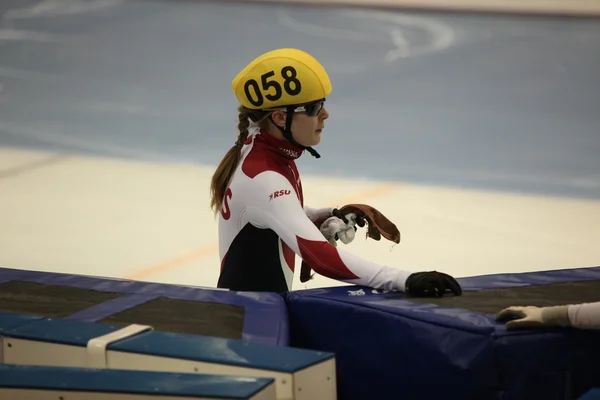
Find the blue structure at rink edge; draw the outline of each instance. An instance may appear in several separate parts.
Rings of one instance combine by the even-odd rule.
[[[164,400],[186,396],[196,399],[243,398],[258,400],[303,400],[315,398],[332,400],[336,398],[334,354],[271,344],[254,343],[250,341],[156,331],[148,326],[133,324],[123,327],[99,323],[60,319],[13,313],[0,313],[0,362],[6,365],[0,369],[0,395],[11,389],[25,390],[27,380],[36,389],[48,391],[81,389],[87,392],[134,393],[141,396],[148,395],[149,388],[154,387]],[[39,375],[39,369],[19,369],[10,365],[47,367],[46,372],[57,379],[54,383]],[[149,374],[141,371],[180,373],[181,376]],[[116,372],[85,372],[90,369],[111,370]],[[75,368],[72,377],[69,370],[61,370],[57,367]],[[109,379],[108,385],[99,385]],[[110,378],[116,374],[120,379]],[[237,382],[228,377],[237,377]],[[18,397],[26,400],[33,397]],[[84,379],[80,383],[76,377]]]
[[[85,394],[101,394],[106,399],[119,398],[119,395],[147,395],[150,399],[159,397],[163,399],[170,398],[198,400],[203,399],[225,399],[246,400],[275,398],[274,378],[255,378],[228,376],[139,371],[38,366],[5,365],[0,365],[0,398],[7,399],[17,397],[21,399],[36,399],[44,395],[54,394],[53,398],[76,398]]]
[[[292,345],[336,353],[339,398],[345,400],[380,398],[432,399],[437,398],[468,399],[536,399],[553,400],[576,399],[591,388],[600,387],[600,331],[569,329],[546,329],[510,331],[502,324],[495,322],[494,315],[457,308],[436,305],[426,299],[411,302],[401,293],[383,293],[366,288],[350,287],[337,287],[292,292],[287,297]],[[466,292],[493,289],[523,288],[570,282],[600,282],[600,267],[527,273],[499,274],[458,279]],[[519,305],[519,298],[514,298],[514,305]]]
[[[580,396],[580,400],[600,400],[600,388],[593,388],[595,389],[591,389],[587,392],[581,397]]]
[[[201,362],[291,374],[329,362],[338,400],[348,400],[378,398],[426,399],[439,397],[457,399],[574,399],[593,395],[592,389],[600,386],[600,332],[568,328],[508,331],[503,324],[495,322],[493,314],[450,305],[452,301],[463,301],[473,294],[497,290],[515,290],[514,305],[519,305],[518,291],[529,288],[539,292],[560,285],[600,285],[600,267],[479,276],[459,279],[464,291],[462,297],[438,299],[414,299],[400,293],[388,293],[363,287],[347,286],[295,291],[283,296],[273,293],[248,293],[61,274],[0,269],[0,336],[4,341],[3,363],[12,364],[17,356],[26,361],[18,346],[6,347],[6,340],[71,346],[83,355],[90,340],[122,329],[122,325],[147,324],[147,309],[111,324],[110,319],[161,299],[182,300],[212,305],[239,306],[243,309],[243,329],[238,340],[210,334],[185,334],[156,328],[110,344],[106,347],[107,354],[124,353],[137,357],[137,365],[145,365],[145,357],[161,357],[190,363]],[[96,296],[93,301],[79,300],[75,308],[61,311],[65,316],[42,315],[57,312],[38,305],[38,314],[28,302],[44,293],[49,296],[52,290],[85,289],[83,295],[68,292],[69,296]],[[19,310],[9,310],[13,296],[24,298]],[[108,358],[111,369],[121,369],[122,359]],[[575,303],[580,294],[574,289],[569,295]],[[167,365],[154,360],[155,372]],[[86,363],[80,362],[68,367],[87,368]],[[169,319],[172,313],[163,311],[162,317]],[[25,287],[32,293],[19,293]],[[322,378],[323,372],[312,375]]]
[[[29,291],[31,295],[46,299],[47,304],[30,305],[31,313],[39,315],[42,309],[51,313],[44,316],[61,318],[78,321],[115,323],[115,318],[143,307],[148,307],[140,312],[143,317],[137,316],[139,324],[154,325],[140,319],[148,315],[154,317],[160,312],[150,307],[157,302],[164,314],[165,309],[178,318],[175,333],[198,333],[202,327],[194,326],[184,326],[185,321],[193,321],[194,317],[200,317],[189,313],[212,313],[214,309],[219,308],[221,314],[225,314],[222,322],[210,315],[204,317],[203,325],[218,337],[220,332],[212,330],[206,321],[212,321],[217,329],[219,323],[228,324],[229,329],[225,337],[242,339],[257,343],[287,345],[289,338],[286,303],[280,296],[274,293],[238,293],[222,290],[107,278],[0,268],[0,297],[11,290],[15,292],[13,296],[19,295],[24,291]],[[0,311],[19,312],[6,305]],[[64,304],[69,295],[73,304]],[[60,301],[68,308],[61,311]],[[22,301],[32,303],[31,298]],[[118,320],[126,325],[127,320]],[[153,326],[160,330],[171,330]]]

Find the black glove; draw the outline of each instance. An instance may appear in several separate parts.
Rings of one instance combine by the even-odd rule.
[[[411,274],[406,281],[406,293],[416,297],[443,297],[447,290],[459,297],[462,293],[462,289],[458,282],[454,278],[447,274],[434,271],[429,271],[427,272],[419,272]]]

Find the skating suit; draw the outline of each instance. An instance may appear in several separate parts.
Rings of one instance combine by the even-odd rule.
[[[221,271],[217,287],[241,291],[268,291],[282,293],[292,289],[296,255],[306,261],[316,273],[344,282],[389,290],[404,290],[406,280],[410,272],[382,265],[363,259],[327,242],[313,221],[322,216],[330,216],[333,208],[312,208],[304,205],[302,185],[295,161],[302,154],[302,150],[257,128],[251,132],[242,149],[242,157],[225,194],[218,223]]]

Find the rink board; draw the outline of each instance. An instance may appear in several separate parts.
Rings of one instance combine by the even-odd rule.
[[[208,400],[219,399],[252,400],[276,400],[274,379],[210,375],[118,370],[59,367],[31,366],[0,364],[0,398],[18,400],[52,400],[59,399],[82,400]]]
[[[77,275],[0,268],[0,312],[27,314],[39,316],[126,326],[130,324],[150,325],[155,329],[169,332],[248,340],[255,343],[275,344],[284,346],[289,343],[288,319],[286,304],[279,294],[271,293],[240,293],[224,290]]]
[[[582,396],[581,396],[579,400],[600,400],[600,388],[593,388],[595,389],[591,389]]]
[[[79,368],[95,368],[119,370],[148,371],[245,377],[274,379],[277,400],[311,400],[315,398],[330,400],[336,399],[336,381],[335,358],[332,353],[290,347],[273,344],[255,343],[238,339],[231,339],[157,331],[143,325],[116,326],[100,323],[61,319],[54,319],[24,314],[0,313],[0,364]],[[140,380],[140,390],[144,387]]]
[[[338,392],[340,400],[366,399],[375,396],[382,398],[445,398],[451,393],[453,398],[470,399],[575,399],[591,388],[600,386],[598,362],[600,358],[600,332],[571,329],[508,331],[503,324],[494,321],[494,312],[500,311],[497,307],[513,305],[545,305],[600,301],[600,267],[527,273],[498,274],[458,279],[466,292],[462,296],[441,299],[408,299],[403,293],[389,293],[353,286],[307,290],[291,292],[287,299],[290,322],[292,346],[335,352],[338,365]]]

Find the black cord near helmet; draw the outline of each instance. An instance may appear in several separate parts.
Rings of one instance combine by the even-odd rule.
[[[293,137],[291,130],[292,120],[296,106],[288,106],[286,109],[286,120],[285,129],[276,124],[272,118],[272,114],[269,114],[269,118],[274,125],[281,131],[283,135],[289,142],[298,147],[309,152],[313,156],[317,159],[321,157],[319,153],[311,147],[302,145],[296,141]]]

